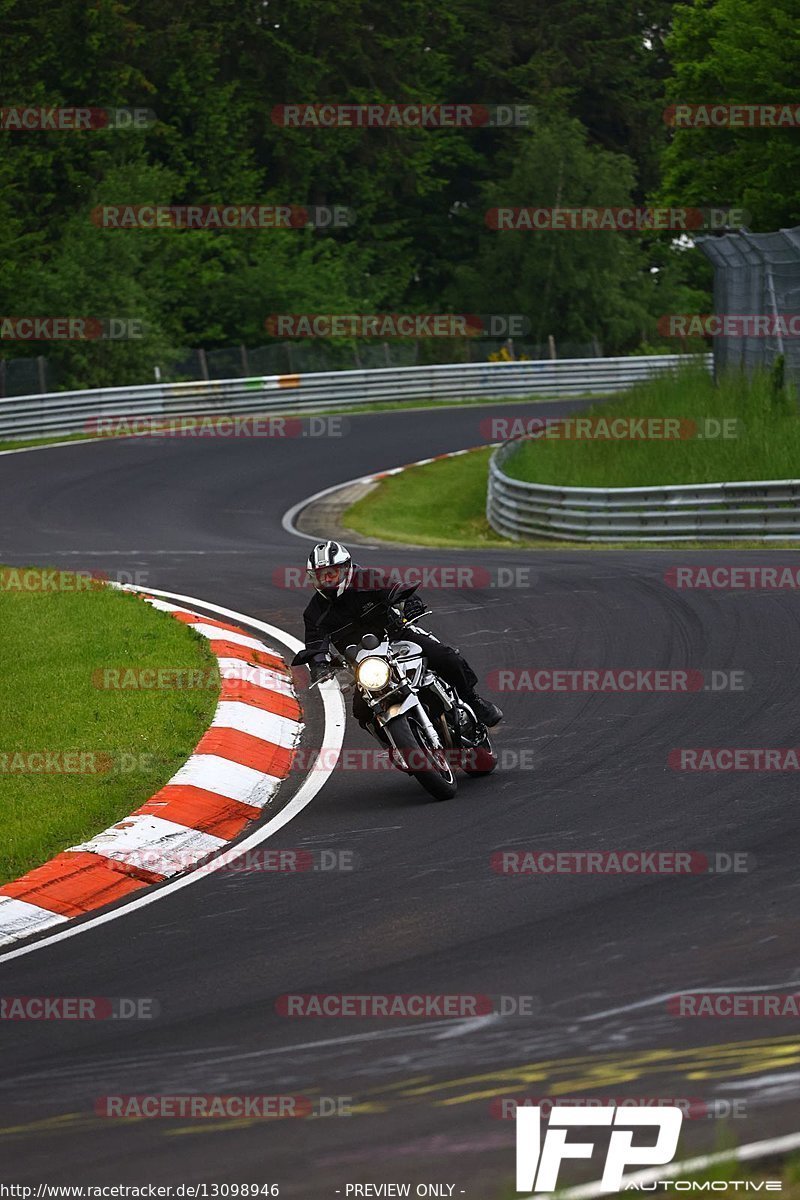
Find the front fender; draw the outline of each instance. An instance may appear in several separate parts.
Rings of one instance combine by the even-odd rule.
[[[418,698],[413,692],[401,701],[387,707],[383,712],[387,723],[397,717],[405,715],[409,711],[417,709],[419,702]]]

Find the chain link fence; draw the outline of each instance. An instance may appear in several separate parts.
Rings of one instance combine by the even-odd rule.
[[[782,355],[786,382],[800,385],[800,338],[786,334],[783,329],[791,317],[800,314],[800,226],[776,232],[755,234],[744,231],[717,237],[697,237],[697,245],[714,266],[714,312],[718,315],[763,318],[759,332],[751,320],[732,336],[716,336],[713,340],[715,375],[726,369],[744,369],[749,372],[758,367],[772,367]]]
[[[178,350],[168,362],[154,363],[148,374],[136,382],[143,384],[158,382],[186,382],[200,380],[248,378],[266,375],[297,374],[343,370],[511,360],[569,359],[602,357],[602,349],[597,339],[590,343],[558,342],[552,338],[540,344],[465,338],[459,339],[393,342],[354,342],[343,344],[315,341],[275,343],[254,348],[242,346],[207,350],[201,349]],[[56,362],[43,356],[0,360],[0,398],[53,392],[63,387]]]

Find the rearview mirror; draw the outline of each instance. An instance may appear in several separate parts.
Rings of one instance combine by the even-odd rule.
[[[397,604],[402,600],[409,598],[412,594],[418,590],[420,584],[416,584],[404,587],[400,583],[396,583],[391,589],[389,593],[389,603],[393,605]]]

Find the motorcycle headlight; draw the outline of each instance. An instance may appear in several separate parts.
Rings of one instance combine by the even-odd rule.
[[[358,682],[369,691],[379,691],[385,687],[389,681],[391,672],[389,664],[384,659],[376,657],[369,657],[359,663],[356,672]]]

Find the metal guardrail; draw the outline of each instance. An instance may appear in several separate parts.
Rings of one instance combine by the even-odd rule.
[[[514,440],[498,448],[490,462],[486,517],[496,532],[513,539],[546,538],[580,542],[726,540],[746,537],[765,538],[800,535],[800,480],[729,482],[654,487],[604,488],[565,487],[534,483],[511,478],[502,469],[519,442]]]
[[[407,400],[438,400],[444,402],[462,399],[534,396],[539,398],[614,393],[663,371],[697,360],[710,371],[712,355],[657,355],[651,356],[440,365],[266,376],[252,378],[149,385],[12,397],[0,401],[0,437],[21,439],[57,434],[98,431],[98,422],[111,422],[105,432],[114,433],[113,422],[133,421],[137,418],[174,418],[178,416],[310,411],[341,406],[358,406]]]

